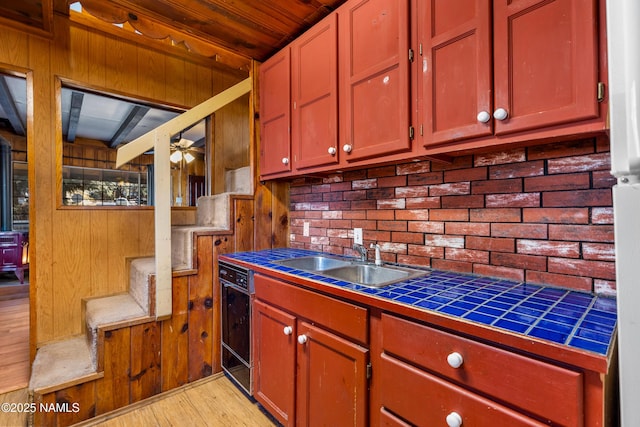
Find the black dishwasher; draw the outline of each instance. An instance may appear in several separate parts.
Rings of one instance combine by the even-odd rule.
[[[222,367],[225,373],[241,387],[248,394],[252,396],[251,324],[251,304],[254,292],[253,283],[253,272],[247,269],[231,263],[219,261],[219,275],[221,291],[222,318],[221,322],[222,334]]]

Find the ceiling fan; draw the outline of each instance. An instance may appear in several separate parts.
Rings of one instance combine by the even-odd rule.
[[[170,160],[174,163],[179,163],[184,159],[186,163],[192,162],[196,157],[191,153],[200,152],[198,148],[192,146],[195,141],[183,138],[181,134],[179,138],[176,142],[172,142],[170,147],[171,151]]]

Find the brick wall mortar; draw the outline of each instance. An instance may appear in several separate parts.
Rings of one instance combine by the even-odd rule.
[[[291,246],[352,255],[353,227],[363,227],[365,243],[375,241],[381,244],[383,260],[479,274],[615,295],[615,271],[612,196],[611,187],[616,183],[609,173],[610,161],[607,138],[601,137],[503,151],[456,157],[448,164],[422,161],[333,174],[323,179],[298,179],[291,184]],[[311,236],[302,236],[304,222],[310,222]]]

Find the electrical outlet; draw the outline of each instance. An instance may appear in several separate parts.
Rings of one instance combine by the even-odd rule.
[[[363,243],[363,235],[362,228],[354,228],[354,234],[353,232],[354,238],[354,244],[358,244],[362,245]]]
[[[308,237],[310,234],[310,226],[309,222],[304,222],[303,225],[303,236]]]

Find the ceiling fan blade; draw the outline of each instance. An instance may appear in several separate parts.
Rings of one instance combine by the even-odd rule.
[[[184,138],[181,138],[178,142],[177,144],[184,148],[188,148],[195,143],[193,142],[195,141]]]

